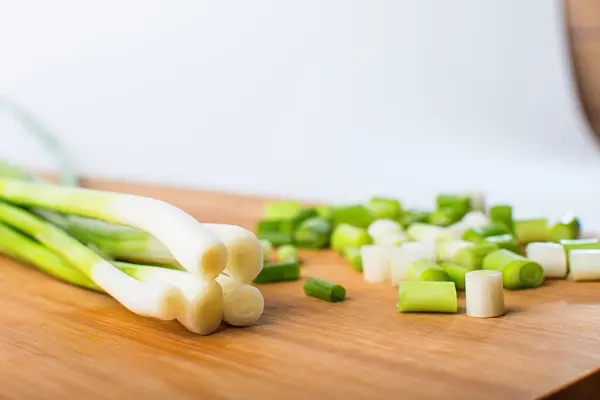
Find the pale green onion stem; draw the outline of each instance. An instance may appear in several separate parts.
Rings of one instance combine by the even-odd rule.
[[[184,211],[166,202],[146,197],[80,188],[70,188],[52,185],[26,182],[10,179],[0,178],[0,198],[21,205],[47,208],[63,213],[75,214],[139,228],[152,234],[166,246],[183,268],[191,272],[200,274],[204,279],[215,279],[224,269],[227,262],[227,252],[223,241],[216,235]],[[262,250],[257,240],[257,244],[262,258]]]

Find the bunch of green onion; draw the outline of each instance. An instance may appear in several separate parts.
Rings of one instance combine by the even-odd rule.
[[[202,223],[184,211],[168,203],[156,199],[77,187],[79,180],[60,145],[48,131],[23,109],[10,102],[0,101],[0,106],[11,113],[52,152],[60,164],[59,184],[48,183],[7,162],[0,163],[0,252],[24,262],[68,283],[110,295],[127,309],[138,315],[165,320],[177,320],[190,331],[203,335],[216,331],[222,321],[239,326],[252,325],[263,314],[264,300],[259,290],[250,284],[263,269],[263,248],[255,234],[238,226]]]

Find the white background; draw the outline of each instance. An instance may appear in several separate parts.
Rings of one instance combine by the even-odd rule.
[[[246,193],[285,195],[340,201],[360,200],[374,194],[398,195],[410,205],[428,206],[436,191],[484,190],[491,200],[515,203],[518,216],[557,215],[566,210],[578,211],[587,227],[600,229],[599,201],[600,155],[579,110],[570,75],[561,0],[349,1],[345,0],[161,1],[18,1],[0,0],[0,92],[30,108],[61,136],[84,175],[132,179]],[[37,168],[52,168],[52,160],[6,115],[0,117],[0,156]]]

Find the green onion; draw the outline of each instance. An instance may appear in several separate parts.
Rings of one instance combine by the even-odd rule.
[[[428,259],[434,261],[436,260],[435,245],[431,242],[409,242],[402,245],[401,247],[392,249],[390,264],[390,274],[391,280],[394,285],[405,279],[406,279],[406,271],[412,262],[421,259]]]
[[[11,257],[35,266],[46,273],[58,279],[74,285],[93,290],[102,292],[102,289],[82,272],[68,264],[64,259],[44,247],[30,237],[5,224],[0,221],[0,253],[4,253]]]
[[[317,214],[318,217],[328,220],[328,221],[332,219],[333,215],[333,207],[329,205],[319,205],[315,207]]]
[[[304,208],[300,210],[293,215],[291,219],[291,223],[294,230],[301,224],[305,221],[311,218],[319,216],[318,215],[316,208],[312,207],[307,207],[309,208]]]
[[[352,226],[348,224],[339,224],[333,231],[331,239],[331,245],[332,249],[341,254],[346,247],[360,247],[367,244],[371,244],[372,240],[366,229]]]
[[[272,220],[289,220],[293,218],[301,209],[301,204],[296,201],[291,201],[282,200],[278,201],[270,201],[265,204],[263,214],[263,219]]]
[[[463,234],[463,239],[468,241],[479,242],[484,241],[486,237],[493,236],[501,235],[510,233],[508,229],[504,224],[495,223],[491,223],[483,226],[479,226],[474,228],[469,229]]]
[[[503,274],[497,271],[480,270],[468,272],[465,276],[466,306],[466,314],[472,317],[487,318],[496,317],[504,314],[505,310],[503,286]]]
[[[381,240],[385,237],[392,234],[402,234],[403,230],[400,224],[394,220],[388,219],[378,219],[371,223],[368,228],[367,231],[373,240],[377,242]]]
[[[526,247],[526,257],[531,260],[540,264],[544,271],[544,276],[551,278],[566,278],[568,271],[568,267],[565,247],[559,243],[545,242],[534,242],[528,244]]]
[[[288,281],[292,281],[300,279],[300,263],[296,261],[291,262],[287,262],[271,263],[265,264],[263,268],[256,278],[254,278],[253,282],[258,284],[267,283]]]
[[[579,219],[571,215],[567,215],[558,222],[553,225],[550,231],[550,239],[555,242],[559,242],[562,240],[570,240],[579,238],[581,230],[581,225]]]
[[[332,218],[334,226],[345,224],[358,227],[366,228],[376,219],[364,205],[348,205],[346,206],[338,206],[333,208]]]
[[[298,252],[296,248],[292,245],[286,245],[279,247],[277,250],[278,261],[281,262],[294,262],[299,260],[298,256]]]
[[[533,242],[544,242],[550,240],[550,230],[547,219],[540,218],[541,219],[515,220],[515,236],[520,244],[525,244]]]
[[[512,207],[508,205],[497,205],[491,207],[489,211],[490,218],[493,223],[497,223],[502,224],[506,226],[509,232],[513,232],[514,228],[513,213]]]
[[[223,300],[223,320],[227,323],[234,326],[249,326],[258,321],[264,310],[264,298],[261,292],[255,287],[251,285],[239,282],[238,280],[223,274],[215,279],[222,288]]]
[[[346,247],[343,251],[343,256],[350,264],[352,268],[358,272],[363,272],[363,266],[361,252],[361,247]]]
[[[468,209],[460,207],[444,207],[438,209],[431,214],[428,221],[431,224],[444,227],[448,226],[457,222],[461,220],[466,213]]]
[[[363,274],[364,279],[369,282],[381,282],[390,278],[390,261],[393,247],[388,245],[366,245],[361,247],[361,255]]]
[[[397,220],[401,217],[403,213],[401,205],[399,201],[394,199],[377,197],[372,197],[369,201],[365,206],[369,210],[371,215],[376,219],[388,219]]]
[[[332,228],[330,223],[327,219],[320,217],[313,217],[304,221],[299,225],[294,234],[294,242],[299,248],[310,249],[319,249],[327,247],[329,244]]]
[[[539,286],[543,283],[544,277],[543,269],[539,264],[520,255],[504,249],[500,249],[490,253],[483,259],[483,269],[502,272],[504,285],[505,288],[513,290],[517,289],[534,288]]]
[[[263,220],[258,221],[257,230],[258,239],[270,241],[276,247],[287,244],[293,244],[293,226],[290,220]]]
[[[434,225],[421,223],[413,223],[407,230],[407,235],[412,239],[416,241],[434,242],[440,233],[443,232],[443,228]]]
[[[469,247],[464,247],[458,250],[456,253],[453,261],[458,264],[468,269],[472,270],[481,269],[483,260],[488,254],[499,249],[499,248],[496,244],[488,243],[478,243],[473,246]]]
[[[415,210],[407,210],[403,216],[399,221],[402,226],[406,228],[410,226],[415,223],[427,223],[431,214],[431,212]]]
[[[72,186],[79,186],[79,180],[74,172],[74,168],[70,158],[61,144],[56,138],[55,134],[51,132],[48,128],[24,108],[15,102],[4,97],[0,99],[0,108],[4,108],[7,111],[30,133],[37,139],[44,148],[47,149],[59,165],[59,180],[63,185]],[[22,180],[30,180],[16,175],[11,178]]]
[[[304,290],[307,295],[331,302],[337,302],[344,301],[346,292],[344,287],[329,281],[311,277],[307,279],[304,285]]]
[[[429,312],[456,313],[458,308],[457,295],[454,282],[424,281],[405,281],[398,284],[398,299],[397,308],[399,312]]]
[[[438,209],[448,208],[452,208],[462,210],[463,215],[467,212],[471,210],[471,198],[466,195],[444,194],[439,194],[436,198],[436,205]]]
[[[471,270],[460,265],[454,263],[445,262],[438,264],[446,273],[450,280],[454,282],[457,290],[464,291],[465,289],[465,275]]]
[[[569,273],[566,279],[577,281],[596,281],[600,280],[600,250],[592,249],[582,249],[580,250],[572,250],[570,256],[570,264]]]
[[[272,259],[273,255],[273,247],[272,243],[268,240],[260,240],[260,243],[263,250],[263,259],[267,262]]]
[[[449,277],[443,269],[433,261],[426,259],[421,259],[413,261],[406,270],[406,279],[409,280],[432,281],[448,281],[451,279]]]
[[[500,248],[506,249],[515,253],[519,254],[523,253],[522,252],[521,248],[514,236],[510,234],[505,234],[501,235],[491,236],[485,238],[485,242],[495,244]]]

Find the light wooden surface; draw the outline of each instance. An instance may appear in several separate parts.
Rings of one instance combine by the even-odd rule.
[[[597,137],[600,138],[600,0],[565,0],[568,32],[571,48],[573,66],[582,103]]]
[[[396,291],[388,284],[368,284],[336,255],[328,252],[307,253],[302,277],[311,275],[334,280],[347,287],[348,301],[332,304],[304,296],[301,281],[259,286],[267,300],[264,315],[256,326],[247,328],[226,327],[213,335],[202,337],[190,334],[176,323],[155,321],[132,315],[108,297],[66,285],[6,258],[0,258],[0,399],[96,399],[157,399],[419,399],[436,398],[459,399],[534,399],[571,385],[596,372],[600,366],[600,283],[576,283],[556,281],[535,290],[506,293],[508,315],[495,319],[466,318],[462,309],[458,315],[400,315],[395,311]],[[241,224],[251,228],[261,209],[262,199],[210,193],[96,182],[95,187],[159,197],[186,209],[201,220]],[[592,377],[582,381],[590,388]]]

